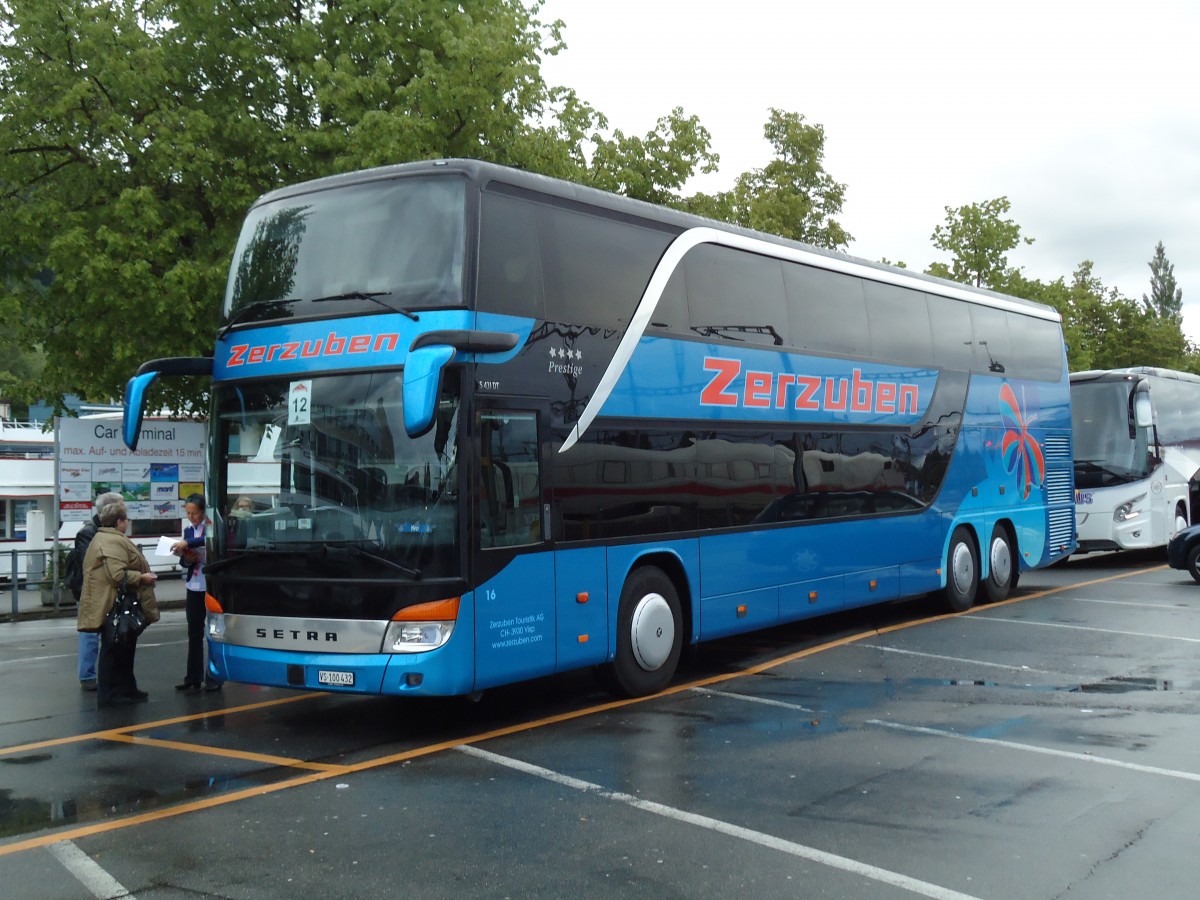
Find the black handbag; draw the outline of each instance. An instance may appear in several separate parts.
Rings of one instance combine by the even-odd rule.
[[[118,588],[117,597],[108,615],[108,624],[113,644],[120,647],[131,647],[136,645],[137,638],[144,630],[147,624],[143,610],[137,596],[137,588],[131,588],[123,582]]]

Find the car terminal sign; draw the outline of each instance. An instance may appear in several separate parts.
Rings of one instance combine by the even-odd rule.
[[[143,423],[137,451],[130,451],[121,440],[120,418],[59,418],[55,421],[56,447],[56,492],[61,522],[86,521],[92,516],[92,502],[98,494],[110,491],[120,493],[125,500],[131,520],[176,520],[183,517],[183,499],[192,493],[204,493],[206,426],[203,422],[148,420]]]

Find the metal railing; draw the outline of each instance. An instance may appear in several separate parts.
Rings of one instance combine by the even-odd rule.
[[[65,545],[60,545],[57,562],[54,558],[53,548],[39,550],[15,548],[4,551],[5,560],[0,571],[0,584],[6,580],[10,595],[12,616],[16,617],[21,607],[30,605],[29,592],[37,592],[41,606],[57,609],[75,606],[75,599],[63,581],[62,569],[66,556]],[[22,604],[22,593],[26,594],[24,604]]]

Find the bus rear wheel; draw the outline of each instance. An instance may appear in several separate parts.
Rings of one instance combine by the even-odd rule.
[[[1014,546],[1007,530],[1004,526],[997,524],[993,529],[989,543],[988,552],[989,573],[983,584],[986,597],[989,602],[998,602],[1007,598],[1016,585],[1018,572],[1018,564]]]
[[[616,657],[604,670],[605,682],[614,692],[631,697],[653,694],[666,687],[675,673],[681,653],[683,639],[680,601],[674,584],[669,577],[658,568],[647,566],[635,570],[628,577],[622,590],[618,612]]]
[[[962,612],[972,608],[979,586],[979,566],[978,553],[970,530],[964,526],[958,526],[952,533],[947,553],[946,570],[946,585],[941,592],[942,598],[952,612]]]

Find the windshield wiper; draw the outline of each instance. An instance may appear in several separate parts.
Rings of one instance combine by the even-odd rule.
[[[348,544],[343,546],[325,545],[325,555],[332,557],[338,557],[344,554],[372,560],[384,564],[417,580],[421,579],[421,570],[396,561],[375,553],[357,544]]]
[[[255,559],[263,557],[305,554],[304,548],[290,549],[262,548],[232,548],[225,551],[230,554],[222,559],[206,564],[203,568],[204,574],[220,571],[232,564],[250,559]]]
[[[234,548],[226,551],[231,554],[222,559],[206,565],[203,570],[206,575],[220,571],[235,563],[267,557],[310,555],[314,545],[323,547],[323,555],[327,557],[353,556],[370,559],[388,566],[416,580],[421,580],[422,574],[420,569],[398,562],[354,544],[340,545],[321,544],[317,542],[297,542],[295,546],[268,548]]]
[[[419,321],[418,315],[404,308],[395,306],[378,298],[390,295],[391,291],[364,292],[360,291],[350,291],[313,299],[313,303],[357,299],[369,300],[393,312],[399,313],[414,321]]]
[[[295,297],[270,300],[258,300],[244,306],[237,310],[219,332],[217,336],[218,343],[226,335],[233,326],[244,321],[249,313],[271,307],[277,307],[281,309],[286,306],[301,302],[303,298]]]

